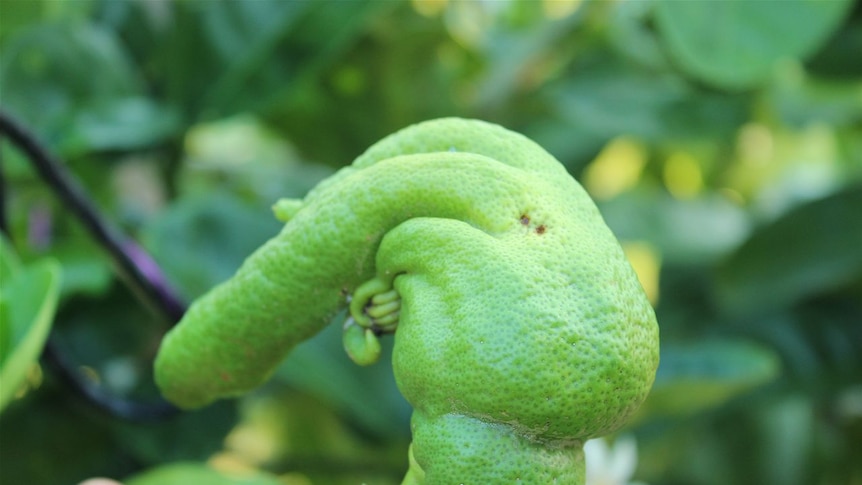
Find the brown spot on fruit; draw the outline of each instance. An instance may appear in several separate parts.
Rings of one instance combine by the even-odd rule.
[[[539,225],[536,229],[536,233],[540,235],[544,234],[546,230],[546,226],[544,225]]]

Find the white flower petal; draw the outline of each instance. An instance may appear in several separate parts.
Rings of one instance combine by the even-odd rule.
[[[610,451],[606,442],[600,438],[588,440],[584,445],[585,460],[587,484],[596,484],[606,480],[609,474],[610,458]]]
[[[608,458],[607,468],[611,471],[613,476],[618,483],[627,483],[634,473],[637,465],[637,445],[633,436],[629,435],[625,435],[617,438],[614,443]]]

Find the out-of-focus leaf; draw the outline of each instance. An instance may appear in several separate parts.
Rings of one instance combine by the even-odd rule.
[[[189,301],[233,275],[243,260],[267,240],[277,234],[281,225],[267,208],[253,208],[226,194],[220,194],[181,200],[170,207],[163,216],[144,229],[142,240],[153,256],[160,264],[171,282],[175,283]]]
[[[392,74],[390,68],[399,67],[402,72],[411,72],[410,82],[423,86],[422,75],[392,64],[401,61],[388,55],[388,48],[378,51],[363,49],[353,55],[356,46],[374,25],[383,22],[376,30],[377,35],[388,36],[386,23],[394,20],[383,14],[407,5],[397,2],[314,2],[314,7],[307,10],[288,38],[291,42],[275,51],[279,59],[287,58],[306,61],[297,64],[290,80],[272,88],[265,99],[258,96],[256,100],[267,122],[285,132],[304,155],[327,165],[338,166],[347,164],[372,142],[393,130],[387,109],[401,113],[404,84],[389,83]],[[339,83],[332,80],[343,68],[358,81],[354,86],[367,88],[363,93],[339,93]],[[397,50],[412,67],[417,56],[427,56],[428,50],[416,50],[412,47],[408,50]],[[377,95],[383,95],[387,100],[398,99],[395,106],[384,106]],[[419,101],[427,101],[428,94],[423,91]],[[350,123],[333,122],[336,118]],[[375,123],[367,123],[367,119],[376,119]],[[417,38],[424,43],[426,35]],[[391,42],[399,43],[396,35]]]
[[[120,476],[133,469],[134,465],[111,438],[108,425],[91,413],[83,412],[67,394],[61,393],[55,388],[44,384],[36,391],[30,391],[26,397],[26,405],[9,407],[0,416],[0,483],[7,484],[48,485],[75,484],[94,476]]]
[[[846,80],[858,80],[862,74],[862,63],[858,62],[859,53],[862,52],[862,17],[858,14],[860,6],[857,1],[855,12],[851,12],[843,26],[838,32],[834,33],[829,41],[806,65],[816,75],[832,78],[838,78]]]
[[[806,77],[797,72],[796,74],[790,73],[778,79],[770,93],[772,101],[781,117],[788,125],[801,128],[817,123],[825,123],[833,127],[845,126],[857,124],[862,120],[862,83],[857,80],[849,82],[825,81]]]
[[[230,475],[219,472],[203,464],[186,462],[177,462],[146,471],[125,480],[125,485],[284,485],[274,476],[265,474],[260,472],[234,475]]]
[[[384,349],[379,362],[371,366],[361,367],[348,358],[343,348],[341,325],[333,322],[316,336],[296,347],[276,372],[276,377],[295,388],[316,396],[355,420],[369,433],[390,438],[403,436],[408,432],[411,409],[396,387],[391,366],[391,339],[384,340]]]
[[[154,350],[161,336],[158,319],[141,304],[127,287],[117,283],[110,286],[110,291],[94,296],[79,295],[66,301],[58,314],[58,319],[64,324],[53,329],[57,344],[64,354],[81,366],[85,366],[88,377],[99,383],[103,390],[118,395],[150,398],[156,393],[150,377]]]
[[[690,200],[682,201],[673,198],[661,191],[644,189],[633,191],[599,203],[599,208],[607,223],[617,237],[624,240],[647,240],[661,249],[662,259],[670,263],[700,263],[721,257],[741,242],[748,235],[749,223],[741,209],[723,197],[713,194]]]
[[[771,381],[779,375],[780,364],[776,354],[762,347],[751,343],[735,341],[707,341],[694,344],[682,345],[662,344],[661,360],[654,385],[647,399],[638,412],[635,421],[664,416],[688,416],[720,406],[733,398]]]
[[[33,23],[41,18],[44,14],[45,4],[49,2],[46,0],[36,0],[30,1],[6,2],[3,6],[3,14],[0,18],[0,42],[4,41],[21,29]]]
[[[300,71],[296,68],[296,58],[290,55],[278,56],[278,51],[286,45],[284,41],[303,19],[306,11],[317,7],[311,2],[285,2],[277,0],[264,0],[252,2],[211,2],[206,8],[202,17],[205,35],[210,44],[224,61],[225,68],[219,72],[215,82],[207,92],[204,104],[228,114],[245,107],[255,109],[265,105],[260,99],[266,99],[268,93],[288,87],[272,85],[273,80],[291,78]]]
[[[542,90],[542,94],[554,114],[554,120],[533,121],[523,130],[572,169],[575,161],[587,162],[605,142],[622,134],[649,141],[664,142],[707,137],[730,138],[747,117],[745,97],[696,90],[681,77],[666,71],[646,71],[621,62],[608,62],[603,58],[612,54],[598,49],[586,60],[572,67],[572,74],[550,84]]]
[[[77,22],[85,20],[94,10],[95,0],[80,0],[72,2],[58,2],[51,0],[22,0],[16,1],[5,1],[2,5],[2,15],[0,15],[0,48],[6,40],[14,37],[18,32],[44,20],[51,20],[67,22]]]
[[[470,16],[458,15],[459,11],[474,9],[479,10],[495,8],[493,4],[484,4],[480,2],[461,2],[452,4],[446,13],[453,13],[448,18],[461,18],[464,31],[484,34],[481,40],[483,54],[483,58],[487,65],[476,85],[476,103],[485,111],[494,110],[519,91],[531,89],[551,75],[551,71],[543,72],[542,64],[551,64],[549,53],[555,52],[568,34],[576,27],[583,23],[585,16],[579,11],[558,19],[551,20],[541,14],[538,2],[513,2],[508,5],[510,9],[519,10],[523,13],[527,8],[534,11],[525,13],[537,17],[538,21],[528,22],[519,22],[516,18],[509,22],[491,22],[488,29],[475,29],[474,20]]]
[[[9,244],[9,242],[4,235],[0,234],[0,278],[10,278],[20,270],[21,263],[18,256]],[[0,284],[2,284],[2,279],[0,279]]]
[[[619,2],[611,4],[611,9],[608,36],[609,43],[621,54],[651,68],[665,70],[668,65],[668,59],[661,46],[657,35],[648,27],[647,23],[652,11],[654,1],[636,1],[634,2]]]
[[[858,383],[862,369],[862,284],[854,291],[834,294],[795,305],[793,309],[776,312],[767,316],[755,315],[738,322],[738,328],[774,349],[780,355],[784,364],[786,380],[813,393],[833,393],[834,389]]]
[[[660,119],[661,114],[687,97],[688,88],[682,79],[669,74],[650,74],[617,63],[603,63],[568,79],[563,83],[553,86],[551,94],[562,115],[572,122],[570,129],[573,135],[580,133],[610,137],[620,133],[647,138],[655,138],[663,133],[664,122]]]
[[[694,2],[661,0],[656,3],[655,12],[658,27],[671,54],[684,71],[699,79],[723,88],[743,88],[753,86],[767,78],[778,61],[787,58],[805,58],[819,48],[842,20],[853,4],[851,0],[837,0],[817,2],[808,1],[770,2],[731,0],[719,2]]]
[[[185,412],[175,417],[159,422],[137,423],[119,423],[111,428],[118,443],[123,443],[123,447],[141,463],[152,465],[166,462],[186,460],[205,460],[221,448],[225,437],[237,422],[236,400],[223,400],[199,410]]]
[[[0,279],[0,317],[4,322],[0,324],[0,338],[7,340],[0,345],[4,351],[0,356],[0,412],[10,402],[25,379],[29,369],[37,361],[50,331],[58,298],[60,282],[60,267],[54,260],[47,260],[25,266],[17,271],[5,271],[13,265],[3,262],[4,273]],[[11,249],[5,239],[0,238],[0,258],[12,260]]]
[[[63,277],[60,290],[61,300],[77,294],[90,295],[97,295],[105,293],[113,280],[112,268],[106,256],[97,253],[95,249],[88,246],[83,246],[68,244],[57,250],[53,255],[61,265]]]
[[[86,110],[82,111],[72,126],[75,128],[74,141],[80,144],[82,149],[99,150],[131,150],[145,148],[158,143],[175,134],[181,127],[179,115],[149,99],[140,97],[130,97],[103,101]]]
[[[253,116],[242,115],[210,123],[197,124],[190,129],[185,140],[187,158],[180,181],[183,191],[190,194],[207,193],[213,190],[225,190],[242,195],[246,199],[270,205],[280,198],[301,198],[321,180],[332,173],[332,169],[318,164],[307,163],[300,159],[291,145],[284,139],[279,137]]]
[[[0,293],[0,366],[2,366],[5,360],[11,352],[12,346],[12,326],[9,313],[9,303],[4,294]]]
[[[307,476],[311,483],[350,485],[359,483],[378,484],[399,484],[407,466],[406,454],[409,443],[409,432],[397,437],[389,436],[382,440],[357,428],[336,409],[305,393],[288,390],[276,390],[272,392],[260,392],[243,400],[242,412],[243,418],[225,442],[225,454],[274,472],[295,471]],[[247,446],[248,442],[256,442],[255,448]]]
[[[30,126],[38,127],[42,137],[60,146],[78,148],[80,144],[72,130],[68,130],[68,124],[83,106],[134,94],[141,87],[134,68],[114,33],[96,26],[96,24],[70,23],[47,23],[33,26],[9,41],[0,60],[0,84],[3,88],[3,106]]]
[[[809,203],[790,211],[777,220],[756,231],[722,266],[718,275],[718,295],[724,306],[731,311],[747,311],[780,307],[827,290],[837,288],[859,278],[862,271],[862,185],[855,185],[826,198]]]

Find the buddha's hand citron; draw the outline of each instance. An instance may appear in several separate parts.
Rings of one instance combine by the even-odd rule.
[[[583,441],[618,429],[647,396],[658,364],[658,330],[654,314],[619,245],[584,190],[553,157],[529,139],[490,123],[459,119],[441,119],[413,125],[378,142],[352,163],[315,187],[303,200],[280,200],[274,211],[286,224],[281,232],[249,257],[234,276],[195,302],[180,323],[165,338],[155,364],[156,380],[166,397],[183,408],[200,407],[218,398],[240,394],[262,384],[293,347],[318,332],[345,306],[351,311],[344,327],[344,345],[352,359],[366,365],[380,356],[379,335],[394,332],[393,368],[398,387],[414,408],[407,484],[582,484],[584,479]]]

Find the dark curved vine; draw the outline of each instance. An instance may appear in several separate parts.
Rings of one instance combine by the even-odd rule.
[[[7,113],[0,109],[0,141],[8,140],[24,154],[41,179],[68,210],[72,212],[88,233],[108,255],[123,278],[148,305],[157,311],[172,323],[179,321],[185,311],[185,305],[171,288],[161,270],[148,254],[134,241],[126,236],[104,217],[78,182],[60,161],[29,130]],[[127,399],[112,395],[77,371],[77,365],[65,355],[55,336],[50,336],[42,356],[58,377],[78,394],[97,407],[113,416],[134,421],[141,421],[165,418],[176,413],[178,409],[161,399],[144,402]],[[10,236],[11,229],[8,223],[5,184],[0,165],[0,230]]]

